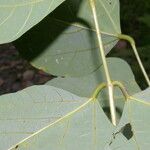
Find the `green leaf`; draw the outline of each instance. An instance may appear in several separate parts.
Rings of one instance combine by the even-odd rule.
[[[56,0],[58,1],[52,0],[20,0],[11,0],[3,1],[5,0],[0,0],[0,44],[5,43],[7,43],[13,41],[21,36],[27,31],[31,28],[38,23],[46,16],[51,12],[65,0]]]
[[[86,101],[87,101],[87,98],[82,98],[63,90],[54,87],[43,85],[45,86],[34,86],[13,94],[9,94],[1,96],[0,97],[0,148],[1,150],[5,150],[9,148],[13,145],[26,138],[42,128],[57,120],[71,111],[75,109],[81,105]]]
[[[136,144],[134,143],[132,139],[130,140],[129,141],[124,143],[125,144],[120,145],[118,140],[118,144],[121,146],[117,147],[117,146],[114,148],[110,148],[110,146],[107,146],[107,149],[104,150],[112,150],[116,148],[118,150],[137,150]]]
[[[35,66],[41,69],[54,75],[63,76],[78,76],[85,75],[91,73],[101,65],[101,59],[99,56],[99,51],[95,29],[94,22],[90,5],[88,0],[67,0],[35,28],[20,39],[15,43],[23,56],[30,61]],[[119,8],[119,0],[111,0],[110,2],[105,0],[96,0],[97,13],[99,21],[100,28],[105,48],[105,53],[107,54],[117,42],[118,38],[114,37],[120,33]]]
[[[42,150],[40,149],[47,150],[53,149],[58,150],[92,150],[96,149],[103,150],[108,142],[110,141],[110,137],[112,136],[114,127],[113,126],[108,120],[100,106],[98,101],[93,101],[91,98],[72,113],[71,112],[65,116],[60,120],[42,129],[28,138],[18,143],[18,144],[11,148],[11,150],[15,150],[16,146],[18,150]],[[121,134],[120,138],[123,141],[125,141],[123,136]]]
[[[93,73],[83,77],[78,78],[68,77],[62,78],[60,77],[53,79],[46,83],[48,85],[54,86],[66,90],[83,97],[90,97],[97,86],[101,83],[106,82],[104,70],[102,65],[98,70],[94,71]],[[121,82],[123,84],[130,95],[134,94],[140,91],[140,89],[136,82],[133,74],[132,71],[129,66],[126,62],[118,58],[107,58],[107,62],[108,64],[109,70],[112,80]],[[124,99],[124,98],[120,90],[121,89],[115,88],[114,92],[114,96],[116,103],[116,104],[120,111],[123,109]],[[100,95],[100,100],[103,106],[104,107],[110,106],[107,100],[108,99],[107,94],[108,96],[107,90],[103,90]]]
[[[105,74],[104,71],[103,66],[102,64],[99,68],[90,74],[86,76],[82,77],[58,77],[51,80],[46,83],[48,85],[54,86],[66,90],[83,97],[87,97],[91,96],[96,87],[101,83],[106,82]],[[130,67],[124,60],[117,58],[107,58],[107,61],[110,74],[113,81],[119,81],[124,84],[125,87],[127,87],[128,93],[133,94],[134,94],[140,91],[140,90],[135,80],[134,74],[133,73]]]
[[[15,145],[11,150],[15,150],[15,146],[20,150],[40,150],[41,148],[44,150],[52,149],[59,150],[89,150],[93,149],[106,150],[114,150],[112,149],[126,150],[127,148],[130,150],[138,150],[136,149],[147,150],[150,145],[149,141],[150,137],[150,128],[149,126],[150,122],[149,118],[150,112],[150,103],[149,99],[150,95],[150,88],[145,91],[141,93],[137,94],[133,96],[129,96],[126,102],[124,111],[122,119],[117,128],[113,127],[111,123],[107,120],[97,100],[94,101],[91,99],[86,102],[71,113],[71,112],[65,116],[60,120],[46,127],[24,140]],[[131,125],[131,129],[132,134],[129,138],[126,134],[124,138],[121,134],[125,132],[128,133],[125,128],[129,128]],[[146,100],[141,100],[140,98],[144,98]]]
[[[129,142],[121,146],[119,150],[127,150],[125,149],[132,150],[136,149],[135,150],[139,149],[141,150],[145,150],[149,149],[150,145],[150,118],[149,120],[150,112],[150,88],[149,88],[144,91],[138,93],[134,95],[129,97],[125,105],[124,111],[122,117],[119,127],[121,127],[128,123],[131,125],[131,131],[133,135]],[[120,144],[118,143],[120,143],[119,137],[116,141],[116,143]],[[119,135],[122,132],[118,132]],[[118,130],[120,130],[119,128]],[[113,140],[115,141],[115,139]]]

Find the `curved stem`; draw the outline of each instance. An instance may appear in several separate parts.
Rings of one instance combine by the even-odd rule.
[[[117,81],[112,81],[113,86],[119,87],[119,88],[124,96],[126,100],[130,97],[130,96],[127,91],[123,84],[121,82]],[[101,91],[103,89],[107,87],[107,84],[105,83],[100,83],[102,84],[98,85],[98,87],[97,87],[92,95],[91,99],[95,100],[96,98],[97,100],[98,95]]]
[[[116,125],[116,112],[114,100],[113,95],[113,87],[110,76],[107,63],[105,55],[104,48],[102,40],[101,32],[99,28],[99,25],[96,11],[95,0],[89,0],[91,7],[94,19],[94,20],[96,31],[98,41],[100,53],[101,55],[102,61],[104,68],[106,78],[107,82],[108,89],[109,95],[110,110],[111,114],[111,118],[113,125],[117,126]]]
[[[122,92],[122,93],[124,96],[126,100],[130,97],[127,91],[126,90],[126,89],[123,84],[118,81],[113,81],[113,83],[112,81],[113,85],[119,87]]]
[[[106,83],[102,83],[99,85],[98,86],[94,92],[92,96],[93,99],[96,99],[97,98],[99,93],[103,88],[107,87],[107,84]]]
[[[133,38],[127,35],[119,34],[121,35],[118,35],[119,38],[125,40],[126,40],[130,43],[135,55],[139,65],[144,76],[146,81],[147,81],[148,86],[150,86],[150,81],[148,76],[146,72],[142,62],[139,55],[135,45],[135,42]]]

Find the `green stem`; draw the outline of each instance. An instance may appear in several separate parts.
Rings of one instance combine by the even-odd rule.
[[[112,81],[113,86],[119,87],[126,100],[130,97],[130,96],[127,91],[123,84],[121,82],[117,81]],[[98,87],[97,87],[92,95],[91,99],[95,100],[96,98],[97,100],[98,95],[101,91],[103,89],[107,87],[107,84],[105,83],[100,83],[102,84],[98,85]]]
[[[113,83],[112,81],[113,85],[119,87],[122,92],[122,93],[127,101],[128,97],[129,99],[129,95],[126,89],[123,84],[118,81],[113,81]]]
[[[101,83],[95,90],[92,96],[93,99],[96,99],[97,98],[99,93],[103,88],[107,87],[107,84],[105,83]]]
[[[111,118],[113,125],[117,126],[116,125],[116,112],[114,100],[113,95],[113,87],[110,76],[107,63],[104,51],[104,48],[102,40],[101,33],[99,27],[99,25],[96,11],[95,0],[89,0],[91,7],[94,19],[96,31],[98,41],[100,53],[101,54],[102,62],[103,64],[106,77],[108,89],[109,95],[110,110],[111,114]]]
[[[118,38],[125,40],[126,40],[130,43],[135,55],[139,65],[144,76],[146,81],[147,81],[148,86],[150,86],[150,81],[148,76],[146,72],[142,62],[139,55],[136,47],[135,42],[133,38],[127,35],[121,34],[117,36],[120,37]]]

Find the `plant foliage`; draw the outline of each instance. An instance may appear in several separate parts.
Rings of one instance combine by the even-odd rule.
[[[6,1],[0,0],[0,43],[5,43],[13,41],[21,36],[27,31],[39,22],[46,16],[51,12],[65,0],[58,0],[54,2],[53,0],[25,0],[19,1],[21,0],[15,0],[11,1],[11,0]]]
[[[102,63],[99,53],[98,43],[96,41],[96,33],[92,13],[89,2],[89,0],[67,0],[34,29],[16,42],[21,54],[32,63],[35,67],[41,68],[50,73],[54,75],[63,76],[79,76],[88,74],[92,72],[99,67]],[[118,0],[113,0],[110,5],[109,1],[103,0],[97,0],[98,17],[103,39],[104,44],[105,48],[105,54],[107,54],[117,42],[118,40],[114,35],[120,34],[119,9],[119,4]],[[30,37],[34,37],[31,39]],[[78,67],[80,64],[80,68]]]
[[[123,61],[117,58],[107,58],[107,63],[111,78],[111,83],[114,88],[113,96],[116,108],[117,122],[116,127],[112,124],[109,110],[111,106],[108,100],[109,90],[106,88],[110,86],[106,83],[107,77],[104,61],[106,58],[99,53],[99,45],[96,38],[101,35],[102,39],[100,46],[104,48],[105,55],[111,50],[120,38],[127,38],[131,43],[141,68],[140,59],[138,56],[133,39],[127,37],[121,34],[119,11],[119,0],[39,0],[22,0],[6,1],[0,0],[0,43],[5,43],[13,41],[20,50],[20,53],[34,65],[45,70],[47,72],[59,76],[44,85],[30,87],[16,93],[7,94],[0,97],[0,149],[5,150],[7,149],[12,150],[48,150],[52,149],[57,150],[112,150],[116,149],[121,150],[148,150],[150,146],[150,122],[149,118],[150,112],[150,90],[149,88],[142,92],[134,79],[134,76],[129,66]],[[94,13],[97,15],[97,21],[100,32],[98,32],[94,22],[95,17]],[[92,13],[91,3],[95,5],[96,11]]]

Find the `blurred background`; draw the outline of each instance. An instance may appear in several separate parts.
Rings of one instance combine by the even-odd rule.
[[[43,84],[47,81],[53,78],[54,77],[46,73],[41,70],[38,70],[32,66],[25,60],[19,55],[18,51],[15,47],[13,43],[10,43],[6,44],[0,45],[0,95],[6,93],[15,92],[29,86],[37,84]],[[150,21],[150,0],[136,0],[133,1],[129,0],[120,0],[121,6],[121,19],[122,33],[127,34],[133,37],[135,40],[137,44],[138,51],[140,55],[147,72],[150,78]],[[119,57],[125,60],[129,63],[132,68],[133,71],[136,75],[136,79],[138,83],[142,89],[145,89],[147,86],[144,79],[133,53],[129,44],[125,41],[119,41],[115,48],[110,52],[108,56],[115,57]]]

